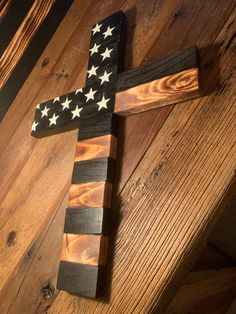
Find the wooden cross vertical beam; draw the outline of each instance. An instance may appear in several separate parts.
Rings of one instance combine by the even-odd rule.
[[[116,141],[113,114],[114,110],[117,76],[121,68],[122,54],[124,43],[125,16],[121,11],[98,23],[93,27],[90,45],[90,53],[86,83],[90,90],[85,94],[86,101],[95,100],[98,93],[97,105],[88,110],[90,119],[80,120],[78,139],[72,178],[72,183],[69,193],[69,202],[65,220],[65,226],[61,259],[57,284],[57,288],[88,297],[98,297],[103,295],[108,247],[108,232],[107,228],[111,211],[112,184],[115,175]],[[104,46],[103,52],[101,56],[97,54],[99,46]],[[91,154],[91,150],[97,149],[95,156]],[[86,148],[90,150],[90,154],[87,153]],[[100,76],[95,75],[99,72]]]
[[[118,75],[123,34],[124,18],[123,13],[119,12],[97,24],[93,27],[87,78],[85,87],[65,95],[53,99],[37,106],[34,122],[32,128],[32,135],[38,137],[61,132],[79,127],[79,135],[76,150],[72,181],[69,196],[69,205],[66,213],[62,254],[58,279],[58,288],[79,295],[89,297],[99,297],[104,290],[105,268],[108,245],[109,221],[111,203],[112,183],[114,179],[117,140],[116,135],[117,126],[114,122],[115,114],[126,115],[147,110],[182,101],[191,99],[200,95],[198,62],[196,47],[190,48],[162,59]],[[109,35],[115,29],[113,36]]]

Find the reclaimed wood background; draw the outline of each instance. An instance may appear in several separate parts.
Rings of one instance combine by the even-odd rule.
[[[75,0],[72,6],[20,91],[0,125],[0,197],[1,201],[0,224],[1,231],[0,244],[0,313],[147,313],[151,312],[162,313],[192,265],[205,242],[216,218],[220,213],[218,205],[228,189],[234,177],[236,149],[235,140],[235,46],[235,1],[205,0],[123,1],[87,1]],[[119,119],[121,124],[118,148],[121,164],[119,168],[116,201],[117,207],[114,211],[114,221],[118,221],[114,236],[114,249],[109,258],[111,271],[111,285],[105,301],[90,301],[54,291],[62,240],[64,218],[75,150],[77,130],[39,140],[29,136],[36,104],[83,86],[86,73],[90,27],[97,21],[121,9],[128,15],[128,34],[125,61],[126,70],[195,44],[200,48],[203,76],[206,95],[200,99],[174,106],[169,106],[129,117]]]
[[[2,0],[0,3],[0,120],[2,119],[32,69],[63,18],[74,0],[65,1],[63,0],[47,0],[43,1],[39,0]]]

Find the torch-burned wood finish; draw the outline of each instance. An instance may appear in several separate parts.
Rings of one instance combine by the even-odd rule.
[[[108,238],[104,236],[100,235],[90,235],[68,234],[64,234],[63,241],[63,246],[61,256],[61,260],[71,262],[79,263],[94,266],[105,266],[107,257],[108,242]]]
[[[112,187],[110,183],[104,182],[88,182],[90,183],[75,184],[71,185],[69,193],[69,204],[68,202],[69,207],[73,208],[78,207],[108,207],[108,209],[111,205],[111,197]]]
[[[116,94],[115,112],[121,115],[126,115],[156,108],[183,101],[187,99],[198,97],[200,93],[199,72],[199,68],[193,68],[177,73],[143,84],[137,86]]]
[[[110,134],[109,135],[105,135],[100,137],[92,138],[82,141],[78,141],[76,147],[75,161],[79,161],[93,159],[103,157],[110,157],[114,159],[116,158],[116,154],[117,138]]]

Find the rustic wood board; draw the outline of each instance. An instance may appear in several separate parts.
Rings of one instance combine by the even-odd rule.
[[[59,250],[47,260],[48,270],[41,266],[51,249],[46,238],[39,238],[43,231],[46,235],[46,222],[53,217],[69,186],[76,140],[76,132],[74,132],[36,141],[30,137],[28,132],[33,118],[33,112],[35,104],[82,86],[86,68],[89,28],[97,19],[100,5],[91,1],[85,2],[76,1],[30,76],[0,126],[2,136],[0,140],[1,164],[4,170],[1,174],[1,197],[4,201],[1,219],[4,239],[0,246],[1,261],[8,261],[3,270],[3,278],[1,291],[6,291],[5,298],[10,303],[13,314],[15,304],[22,309],[34,313],[38,305],[38,300],[42,300],[41,307],[47,307],[50,302],[41,298],[41,290],[46,284],[35,279],[34,267],[39,271],[37,278],[48,275],[55,287],[55,262],[59,260]],[[120,173],[120,185],[123,219],[119,231],[114,267],[114,272],[110,310],[116,309],[122,305],[127,308],[147,311],[159,303],[160,281],[157,271],[165,274],[165,278],[170,278],[170,272],[164,272],[157,264],[158,257],[151,266],[147,265],[153,271],[153,277],[145,276],[142,293],[135,293],[135,297],[129,298],[136,285],[129,292],[122,303],[118,300],[127,292],[128,287],[123,283],[125,290],[114,298],[116,290],[120,287],[118,283],[119,274],[124,267],[121,258],[125,258],[128,251],[135,261],[153,256],[157,249],[152,247],[157,239],[154,235],[154,225],[151,219],[156,220],[157,216],[152,204],[145,206],[145,217],[141,207],[132,207],[125,196],[131,188],[133,182],[140,182],[137,178],[137,173],[129,179],[135,167],[143,159],[136,171],[144,172],[143,162],[147,167],[151,165],[145,153],[149,146],[156,151],[153,157],[159,154],[160,136],[152,142],[167,116],[169,123],[159,133],[164,144],[163,132],[169,132],[166,136],[176,144],[185,133],[187,120],[191,112],[195,117],[202,106],[210,111],[213,103],[220,101],[228,111],[232,109],[231,104],[218,80],[214,82],[215,76],[218,72],[217,63],[212,62],[218,55],[218,48],[222,56],[223,71],[222,82],[226,82],[230,75],[229,61],[232,57],[232,45],[229,44],[233,29],[231,17],[221,35],[217,38],[233,7],[233,2],[228,2],[223,9],[220,1],[204,4],[191,1],[187,4],[180,2],[165,1],[165,6],[143,1],[135,6],[133,1],[125,4],[114,2],[105,7],[99,18],[102,18],[121,8],[128,11],[129,31],[134,36],[127,46],[126,69],[132,68],[143,62],[162,57],[166,52],[176,51],[195,44],[200,47],[204,47],[222,42],[221,46],[202,51],[203,65],[209,81],[219,85],[218,94],[207,97],[200,103],[196,102],[182,105],[182,112],[172,111],[172,107],[161,109],[124,119],[125,125],[121,130],[120,137],[125,136],[123,147],[117,149],[124,152],[123,163]],[[61,293],[50,311],[56,313],[70,310],[75,313],[92,312],[102,310],[109,312],[109,306],[102,303],[82,301],[77,298]],[[132,222],[148,219],[137,243],[150,241],[151,247],[140,246],[139,254],[134,252],[136,248],[128,232],[135,233],[136,227]],[[42,242],[42,250],[35,254],[34,263],[24,264],[25,268],[20,272],[24,254],[36,247],[37,241]],[[224,169],[225,181],[213,187],[216,195],[226,186],[230,178],[228,170],[231,164]],[[62,231],[58,226],[47,233],[47,237],[58,239],[56,247],[60,246]],[[14,245],[7,246],[5,242],[12,230],[16,232]],[[30,218],[30,222],[22,228],[18,227],[23,215]],[[174,121],[181,115],[183,126],[180,131]],[[138,200],[142,199],[142,184],[138,190],[136,195]],[[214,204],[204,204],[210,216]],[[210,120],[205,117],[201,125],[206,128]],[[40,66],[48,57],[50,61],[46,66]],[[18,287],[13,294],[11,287],[16,283]],[[169,287],[164,291],[171,291],[178,284]],[[65,40],[62,45],[60,32],[62,32]],[[35,210],[35,205],[40,203],[40,210]],[[38,298],[36,304],[32,302],[36,294]],[[219,108],[212,114],[216,119]],[[152,294],[146,287],[151,284]],[[33,188],[29,193],[27,189],[31,184]],[[23,208],[21,195],[25,195]],[[230,88],[233,77],[227,83]],[[167,212],[174,213],[172,206]],[[163,249],[169,250],[163,242]],[[31,289],[25,291],[31,282]],[[213,182],[218,182],[217,174]],[[132,155],[136,158],[131,164]],[[187,255],[190,261],[193,255]],[[78,73],[73,72],[76,66]],[[192,112],[195,105],[196,113]],[[155,161],[153,166],[160,164]],[[171,261],[170,268],[174,265]],[[142,273],[139,278],[144,278]]]
[[[0,21],[0,39],[1,37],[0,49],[0,121],[3,118],[12,102],[16,96],[24,82],[36,63],[39,57],[50,40],[71,5],[73,0],[66,1],[60,0],[48,0],[44,1],[38,0],[29,0],[25,1],[13,1],[9,5],[2,8],[4,15]]]

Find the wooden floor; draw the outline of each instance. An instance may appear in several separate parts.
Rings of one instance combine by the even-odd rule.
[[[0,224],[0,313],[77,313],[165,313],[168,305],[197,259],[217,218],[221,212],[219,204],[226,194],[235,176],[236,153],[235,136],[236,132],[235,79],[236,20],[235,1],[207,0],[124,1],[106,0],[75,0],[73,4],[10,108],[0,125],[0,197],[1,201]],[[91,27],[95,22],[121,9],[127,14],[128,27],[125,68],[130,69],[141,64],[194,45],[200,49],[204,96],[196,100],[162,108],[120,119],[119,149],[120,163],[114,212],[116,213],[118,223],[114,230],[112,249],[109,256],[110,270],[108,291],[105,301],[95,301],[78,298],[55,290],[68,190],[70,184],[77,134],[77,130],[41,139],[31,138],[30,133],[35,107],[38,103],[83,86],[87,67],[88,49]],[[236,282],[234,269],[229,268],[225,277]],[[195,279],[191,276],[187,280],[189,287]],[[225,313],[213,309],[211,313]],[[175,313],[170,307],[168,313]],[[205,283],[205,273],[201,280]]]

